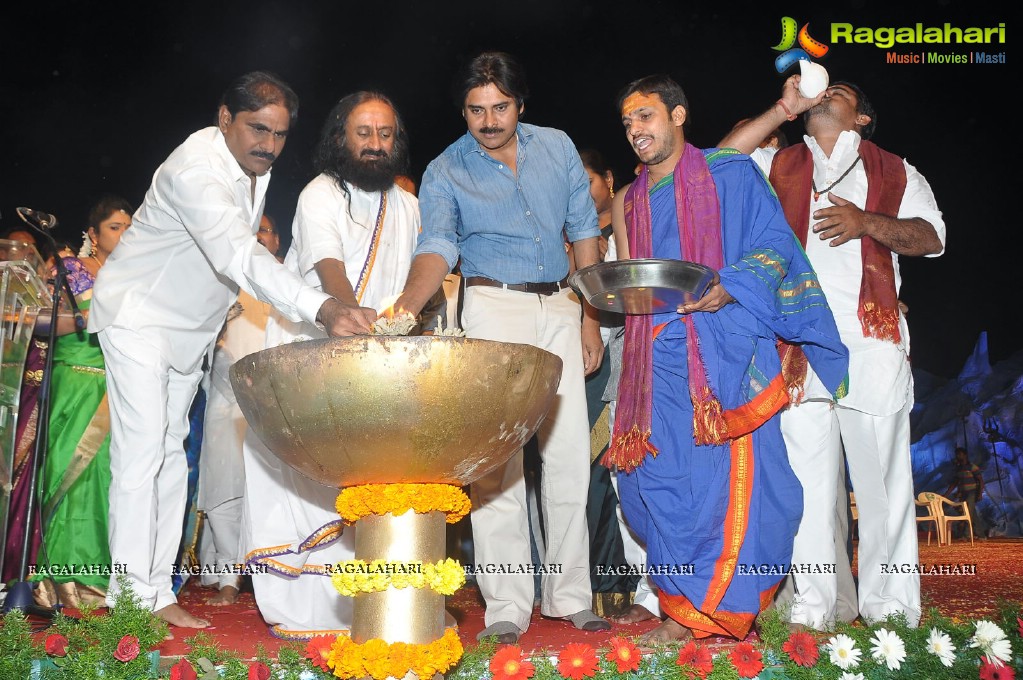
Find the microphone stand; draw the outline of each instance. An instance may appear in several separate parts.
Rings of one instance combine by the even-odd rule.
[[[64,606],[59,603],[53,608],[36,605],[32,593],[34,586],[27,578],[32,542],[37,488],[47,450],[50,407],[50,389],[55,341],[57,337],[58,311],[61,293],[65,294],[74,315],[76,329],[81,332],[85,327],[85,320],[78,307],[68,279],[68,272],[58,252],[58,246],[48,230],[37,230],[44,234],[54,254],[56,273],[48,334],[48,348],[39,392],[37,430],[34,448],[34,458],[28,480],[29,488],[26,506],[26,523],[18,579],[9,583],[8,592],[1,611],[5,614],[17,608],[27,615],[50,620]],[[41,537],[43,532],[40,526]]]

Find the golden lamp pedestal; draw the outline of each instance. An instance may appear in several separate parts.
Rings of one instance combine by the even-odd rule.
[[[501,465],[533,435],[553,403],[561,372],[561,358],[533,346],[454,337],[407,337],[359,336],[288,344],[249,355],[232,366],[231,379],[238,402],[251,428],[277,457],[311,479],[343,490],[366,485],[399,485],[412,490],[434,484],[464,487]],[[446,638],[444,596],[431,587],[387,587],[356,593],[350,640],[339,637],[334,647],[344,677],[384,677],[380,668],[392,668],[394,676],[417,677],[407,668],[342,664],[357,659],[360,646],[372,647],[378,661],[384,644],[400,651],[400,659],[416,657],[405,645],[428,646],[432,650]],[[417,511],[374,510],[377,490],[399,487],[375,487],[353,518],[356,537],[356,564],[364,566],[379,559],[388,565],[435,565],[446,558],[446,511],[416,506]],[[426,667],[425,677],[436,677],[448,668]]]

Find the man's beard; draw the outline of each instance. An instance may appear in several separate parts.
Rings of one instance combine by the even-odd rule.
[[[367,192],[384,191],[391,187],[404,164],[403,154],[397,151],[390,154],[382,151],[363,150],[360,158],[356,158],[345,144],[341,150],[340,158],[341,174],[347,182]]]

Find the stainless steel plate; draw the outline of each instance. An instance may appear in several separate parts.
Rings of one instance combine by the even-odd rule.
[[[625,260],[595,264],[579,270],[569,277],[569,284],[597,308],[629,314],[652,314],[676,310],[679,305],[694,302],[703,296],[716,279],[716,272],[709,267],[688,261],[650,258]]]

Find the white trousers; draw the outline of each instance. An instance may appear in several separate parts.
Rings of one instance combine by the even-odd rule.
[[[112,564],[124,566],[132,589],[144,604],[156,611],[178,601],[172,590],[172,570],[181,538],[186,505],[188,468],[183,443],[189,432],[188,415],[202,372],[181,373],[172,368],[156,348],[134,331],[109,326],[98,334],[106,365],[107,390],[111,424],[111,483],[109,493],[109,540]],[[111,579],[106,602],[112,607],[119,591],[116,575]]]
[[[913,404],[911,397],[899,412],[881,418],[821,401],[808,401],[782,412],[781,426],[792,468],[804,488],[804,513],[793,545],[793,564],[819,563],[834,568],[836,557],[834,531],[838,468],[843,446],[858,510],[858,576],[859,614],[872,621],[900,611],[914,627],[920,619],[920,575],[914,572],[919,559],[910,448],[909,414]],[[795,574],[795,599],[790,620],[820,629],[836,621],[837,574]]]
[[[245,439],[244,452],[246,486],[243,504],[243,545],[246,552],[281,546],[297,548],[297,544],[328,523],[341,520],[333,505],[339,490],[321,485],[303,476],[271,454],[250,429]],[[267,573],[253,573],[251,577],[257,606],[266,623],[290,632],[308,635],[350,629],[352,618],[352,598],[339,595],[327,574],[303,573],[291,578],[271,571]],[[274,562],[297,571],[316,565],[332,564],[354,558],[355,530],[347,526],[341,539],[326,546],[298,554],[287,554],[273,558]]]
[[[463,313],[464,328],[468,337],[534,345],[560,356],[564,364],[554,404],[537,433],[542,464],[540,497],[545,529],[545,564],[561,569],[560,573],[541,575],[541,614],[561,618],[592,608],[589,568],[589,542],[586,517],[590,444],[581,344],[581,305],[570,290],[547,296],[476,286],[467,288]],[[531,564],[526,491],[522,466],[521,449],[505,464],[471,485],[474,563],[517,566]],[[510,622],[523,631],[528,629],[534,601],[533,575],[525,574],[479,574],[476,579],[486,603],[485,626],[501,621]]]
[[[844,460],[840,460],[837,469],[836,500],[834,530],[836,581],[836,595],[835,620],[851,624],[859,615],[857,600],[856,584],[852,574],[848,544],[850,537],[850,513]],[[790,611],[795,599],[795,575],[785,577],[775,594],[774,605],[784,613]]]

